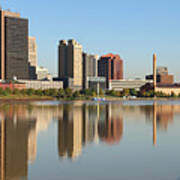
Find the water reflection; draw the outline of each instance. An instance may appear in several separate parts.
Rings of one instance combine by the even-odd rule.
[[[6,105],[1,107],[0,112],[0,117],[1,121],[0,126],[0,174],[1,180],[18,179],[23,179],[27,177],[28,173],[28,162],[32,162],[36,159],[37,137],[38,132],[42,131],[47,129],[48,125],[52,119],[54,115],[59,115],[59,112],[54,109],[43,107],[35,107],[24,105]]]
[[[76,106],[74,107],[70,105],[65,105],[67,106],[63,106],[63,118],[59,120],[58,130],[59,156],[63,158],[66,156],[67,156],[73,159],[75,158],[81,153],[82,149],[82,125],[82,110],[81,106]]]
[[[132,119],[138,119],[142,121],[142,116],[148,125],[151,125],[153,131],[152,136],[154,145],[157,145],[157,132],[159,131],[168,132],[168,125],[173,123],[174,116],[179,115],[180,113],[180,105],[159,105],[155,102],[153,106],[136,106],[128,105],[124,106],[119,104],[105,104],[101,105],[97,104],[93,105],[89,104],[79,104],[64,104],[56,106],[26,105],[5,105],[0,107],[0,117],[1,121],[0,126],[0,172],[1,180],[27,178],[28,174],[28,163],[34,163],[37,157],[37,143],[38,133],[42,131],[46,132],[53,119],[57,122],[57,144],[59,156],[62,159],[70,158],[71,159],[77,159],[83,151],[83,148],[89,144],[94,144],[103,143],[109,146],[113,146],[120,143],[128,133],[128,127],[126,127],[126,134],[124,134],[124,127],[127,120]]]

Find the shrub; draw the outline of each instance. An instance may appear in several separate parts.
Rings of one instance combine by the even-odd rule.
[[[50,96],[57,97],[58,95],[58,90],[56,89],[49,89],[48,92],[48,96]]]
[[[122,92],[120,91],[116,91],[115,94],[115,96],[121,97],[122,96]]]
[[[107,89],[106,94],[112,96],[116,96],[116,91],[112,90],[108,90]]]
[[[155,94],[153,90],[148,90],[150,91],[144,91],[139,93],[139,96],[142,97],[154,97]]]
[[[92,92],[91,96],[96,97],[97,95],[95,91],[92,91]]]
[[[26,93],[28,96],[32,96],[34,92],[34,90],[30,88],[31,89],[26,89]]]
[[[100,88],[99,92],[100,96],[104,96],[104,92],[102,88]]]
[[[75,97],[80,97],[80,92],[79,91],[75,91],[73,94],[73,97],[77,98]]]
[[[11,92],[15,95],[19,95],[20,94],[20,90],[16,88]]]
[[[162,92],[157,92],[154,94],[158,97],[167,97],[170,96]]]
[[[72,89],[68,88],[66,88],[65,91],[65,95],[68,97],[72,97],[73,94]]]
[[[0,95],[3,95],[4,91],[1,87],[0,90]]]
[[[6,95],[12,94],[12,90],[9,88],[7,88],[4,90]]]
[[[36,94],[34,95],[43,96],[44,95],[43,90],[39,89],[37,91],[36,89],[34,93]]]
[[[130,90],[128,89],[124,89],[122,92],[122,96],[129,96],[130,94]]]
[[[130,95],[133,96],[138,96],[138,92],[134,89],[130,89]]]
[[[64,97],[65,95],[64,88],[63,90],[62,88],[58,90],[58,97]]]
[[[24,94],[26,94],[26,90],[25,89],[21,89],[23,90],[20,90],[20,94],[26,95]]]

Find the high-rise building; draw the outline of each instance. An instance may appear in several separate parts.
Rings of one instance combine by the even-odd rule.
[[[83,53],[83,87],[84,89],[88,88],[88,77],[97,77],[98,75],[98,55],[90,55],[86,53]]]
[[[70,80],[72,83],[72,88],[82,88],[83,79],[83,75],[82,70],[83,70],[82,63],[83,65],[82,56],[82,46],[74,40],[69,40],[68,43],[64,40],[61,40],[59,46],[59,50],[58,55],[59,53],[59,59],[58,74],[59,78],[68,81],[68,83],[65,83],[65,88],[70,86],[69,83]]]
[[[120,57],[119,55],[110,54],[106,54],[108,55],[101,56],[98,62],[98,76],[102,76],[106,77],[107,81],[107,87],[108,85],[109,80],[119,80],[117,79],[122,80],[123,78],[123,61]]]
[[[28,20],[23,18],[21,18],[19,13],[12,13],[14,12],[0,10],[0,79],[13,79],[13,77],[17,77],[19,79],[29,79],[28,60]]]
[[[37,65],[37,49],[36,38],[34,37],[29,37],[29,44],[28,42],[29,48],[28,46],[29,50],[29,55],[28,53],[29,57],[28,60],[31,66],[32,66],[36,67]]]
[[[99,59],[98,55],[93,55],[85,53],[83,53],[83,74],[86,76],[92,76],[97,77],[98,75],[98,71],[97,73],[98,67],[98,57]]]
[[[34,37],[29,37],[28,42],[28,48],[29,52],[28,55],[29,69],[29,73],[30,79],[34,80],[37,79],[36,69],[37,67],[37,49],[36,38]]]

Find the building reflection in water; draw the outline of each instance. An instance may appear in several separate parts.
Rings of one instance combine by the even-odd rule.
[[[27,179],[28,173],[28,162],[33,162],[36,158],[37,137],[37,133],[47,128],[50,121],[52,121],[53,117],[61,117],[61,107],[55,108],[51,108],[44,106],[37,106],[33,107],[28,105],[9,105],[0,107],[0,180],[21,179]]]
[[[122,137],[123,133],[123,122],[121,114],[118,113],[120,112],[115,110],[117,109],[112,108],[112,105],[110,104],[105,106],[105,112],[106,116],[104,121],[101,121],[100,125],[99,123],[99,135],[102,141],[106,142],[108,144],[115,144],[119,143]]]
[[[157,143],[157,104],[158,103],[154,102],[153,109],[153,145],[156,145]]]
[[[142,106],[141,109],[144,113],[145,111],[147,122],[153,120],[153,145],[156,145],[157,143],[157,131],[167,131],[168,129],[169,124],[171,124],[173,123],[174,115],[176,114],[180,114],[180,106],[178,105],[174,105],[168,104],[170,105],[164,104],[157,104],[156,100],[153,105],[154,106]]]
[[[59,120],[58,129],[58,140],[59,156],[63,158],[66,157],[66,156],[71,158],[72,159],[76,159],[74,158],[78,157],[81,152],[82,148],[82,111],[81,106],[77,106],[73,107],[72,105],[67,105],[63,106],[63,118]]]
[[[59,156],[62,158],[69,157],[67,158],[73,159],[77,158],[81,154],[83,146],[93,143],[97,144],[100,140],[108,144],[115,144],[119,143],[122,137],[123,133],[123,122],[122,118],[119,113],[118,109],[114,108],[110,105],[89,105],[85,104],[80,106],[76,105],[63,105],[63,114],[62,119],[59,119],[58,130],[58,146]]]
[[[28,161],[28,139],[30,131],[35,128],[35,123],[34,119],[27,119],[29,120],[23,119],[19,119],[19,118],[15,116],[13,117],[9,117],[7,116],[3,119],[1,119],[1,180],[12,179],[21,179],[27,177]]]
[[[147,122],[151,122],[152,119],[156,118],[157,123],[157,129],[160,131],[167,131],[168,129],[168,125],[173,123],[174,115],[176,114],[180,114],[180,107],[179,105],[175,105],[157,104],[157,102],[154,102],[153,106],[142,106],[140,107],[142,112],[145,113],[147,121]],[[156,113],[156,117],[155,116]]]
[[[37,137],[39,132],[46,131],[49,125],[53,119],[58,119],[58,147],[59,157],[63,159],[66,158],[75,159],[79,157],[82,152],[84,147],[90,144],[98,144],[100,141],[108,145],[119,144],[122,139],[124,131],[123,130],[123,118],[131,117],[131,119],[136,115],[137,119],[141,119],[146,116],[147,122],[150,123],[153,129],[153,144],[157,145],[157,134],[158,130],[163,131],[167,131],[169,123],[173,123],[174,114],[175,115],[180,113],[180,105],[160,105],[156,103],[152,106],[124,106],[116,104],[105,104],[101,105],[97,104],[83,104],[73,103],[75,104],[70,104],[55,106],[47,106],[35,105],[31,106],[27,105],[14,105],[4,106],[0,108],[0,174],[1,180],[14,179],[27,179],[28,171],[28,163],[32,163],[36,160],[37,144]]]

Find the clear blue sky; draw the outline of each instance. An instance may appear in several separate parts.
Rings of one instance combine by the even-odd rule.
[[[57,47],[59,39],[66,39],[73,38],[83,45],[83,49],[87,52],[101,55],[110,52],[119,54],[124,61],[125,76],[128,78],[140,77],[144,77],[144,74],[152,72],[152,54],[156,51],[158,58],[158,64],[161,65],[168,66],[169,72],[176,75],[176,79],[180,81],[180,7],[180,0],[104,0],[21,0],[0,0],[0,3],[3,9],[9,9],[20,12],[23,17],[27,17],[29,19],[30,35],[36,36],[37,40],[38,48],[39,65],[43,65],[49,69],[51,73],[55,74],[57,71]]]

